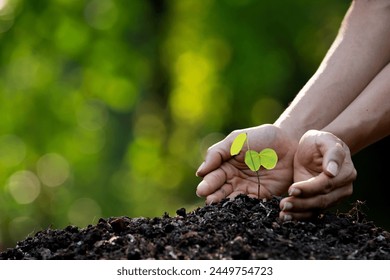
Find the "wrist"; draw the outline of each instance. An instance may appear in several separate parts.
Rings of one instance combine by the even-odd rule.
[[[284,139],[284,145],[288,145],[289,154],[290,152],[293,156],[294,155],[298,146],[298,144],[302,135],[287,125],[287,122],[279,122],[277,121],[271,126],[275,127],[278,135],[281,139]]]
[[[295,124],[299,123],[301,124],[302,122],[294,120],[291,116],[287,115],[288,116],[281,115],[281,116],[278,120],[277,119],[273,125],[278,128],[284,133],[286,137],[292,141],[297,144],[300,140],[302,136],[309,128],[299,127]]]
[[[343,141],[349,148],[352,154],[356,153],[358,149],[356,145],[356,141],[353,141],[354,137],[356,140],[356,131],[360,131],[352,128],[352,123],[347,127],[343,126],[339,126],[337,122],[332,122],[321,130],[321,131],[328,132],[334,135]]]

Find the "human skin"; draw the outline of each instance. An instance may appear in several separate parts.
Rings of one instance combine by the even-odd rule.
[[[298,141],[305,132],[311,129],[322,129],[330,123],[350,105],[353,101],[385,66],[390,62],[390,0],[380,0],[372,1],[364,0],[354,0],[344,19],[338,34],[334,42],[316,72],[295,98],[292,103],[281,115],[274,124],[281,128],[289,135]]]
[[[390,61],[390,1],[384,0],[371,1],[361,0],[354,0],[345,17],[336,39],[316,72],[288,107],[273,125],[265,127],[261,126],[249,129],[251,133],[258,135],[271,131],[279,131],[278,146],[283,150],[289,150],[288,156],[282,157],[269,179],[262,184],[262,189],[267,190],[260,195],[265,198],[270,194],[279,195],[287,192],[291,185],[292,179],[294,154],[299,141],[305,132],[312,129],[320,130],[325,128],[339,116],[342,116],[337,126],[333,122],[333,128],[338,127],[342,131],[348,123],[342,122],[351,119],[342,113],[363,91],[367,86]],[[208,149],[205,161],[197,171],[197,175],[204,178],[197,188],[197,194],[206,198],[207,203],[216,202],[226,197],[232,197],[240,193],[247,193],[252,194],[253,185],[256,180],[256,175],[249,175],[239,158],[231,158],[229,152],[233,137],[238,132],[233,132],[227,138]],[[311,213],[319,206],[312,203],[302,203],[304,195],[300,200],[301,204],[295,202],[295,206],[287,212],[282,210],[281,217],[289,215],[293,218],[303,218],[310,215],[294,215],[294,209],[303,212]],[[338,173],[339,165],[334,173],[334,164],[323,166],[323,171],[329,176],[335,173],[334,182],[344,182],[344,173]],[[257,148],[273,147],[272,137],[261,136],[263,140]],[[328,130],[346,141],[348,146],[353,141],[340,134],[330,127]],[[242,185],[243,173],[247,182],[252,181],[251,188],[248,184]],[[277,174],[283,170],[281,166],[291,171]],[[310,181],[309,186],[318,187],[313,184],[317,181]],[[351,184],[354,176],[347,176]],[[257,141],[251,141],[252,147]],[[280,208],[284,208],[285,199]],[[276,179],[283,182],[277,184]],[[321,206],[328,205],[322,202]]]
[[[301,137],[294,159],[294,184],[291,185],[288,192],[289,196],[281,200],[280,205],[281,211],[279,215],[281,219],[286,221],[294,219],[301,220],[310,218],[317,214],[321,211],[338,203],[352,194],[353,188],[352,184],[355,179],[357,174],[352,161],[350,151],[347,145],[340,139],[331,133],[317,130],[310,130]]]
[[[336,135],[344,141],[348,146],[353,154],[357,153],[358,151],[390,134],[390,62],[375,78],[355,100],[333,121],[322,129]]]
[[[244,132],[248,133],[248,140],[252,149],[260,151],[265,148],[272,148],[277,151],[279,161],[274,169],[265,171],[262,168],[259,173],[261,178],[260,198],[269,198],[273,195],[280,195],[286,192],[286,187],[290,186],[293,181],[293,173],[292,164],[294,157],[295,147],[296,143],[289,138],[281,129],[273,125],[268,124],[246,129],[234,131],[230,134],[222,141],[209,148],[204,162],[199,168],[196,175],[204,178],[197,188],[197,195],[201,197],[206,197],[206,203],[217,202],[227,197],[232,198],[240,194],[246,194],[252,197],[258,197],[258,183],[256,173],[250,170],[244,161],[244,154],[247,148],[245,144],[239,155],[231,157],[230,152],[230,146],[237,135]]]
[[[318,210],[324,209],[334,205],[352,193],[352,182],[356,176],[356,172],[350,159],[350,150],[354,153],[390,134],[390,64],[388,64],[350,105],[333,121],[322,130],[327,132],[311,131],[303,136],[299,144],[294,161],[294,183],[289,189],[290,197],[283,199],[280,204],[281,208],[280,217],[285,220],[310,218]],[[334,170],[333,174],[326,171],[328,164],[334,164]]]

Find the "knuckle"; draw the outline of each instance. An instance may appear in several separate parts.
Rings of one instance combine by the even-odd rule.
[[[215,178],[213,179],[219,182],[223,182],[225,180],[224,176],[224,172],[221,170],[218,171],[220,172],[215,172],[211,175]]]
[[[209,153],[213,153],[213,152],[218,150],[218,143],[213,144],[212,146],[208,147],[207,151],[208,155]]]
[[[222,197],[226,197],[227,195],[226,191],[223,187],[219,189],[219,191],[222,195]]]
[[[334,156],[338,158],[341,161],[338,163],[342,163],[346,159],[347,155],[347,153],[344,147],[342,146],[345,145],[341,142],[337,142],[333,148],[333,152]]]
[[[228,138],[234,138],[243,131],[241,130],[235,129],[237,130],[233,130],[232,133],[231,131],[227,137]]]
[[[339,151],[340,155],[344,158],[346,157],[349,152],[349,148],[343,143],[338,143],[337,142],[336,147]]]
[[[346,154],[350,155],[350,150],[349,146],[342,141],[340,139],[340,142],[342,146],[343,150]]]

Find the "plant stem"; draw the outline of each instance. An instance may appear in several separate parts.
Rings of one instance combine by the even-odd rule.
[[[246,139],[247,149],[250,150],[249,141],[248,135],[246,132],[247,137],[246,135]]]
[[[260,201],[260,187],[261,189],[260,182],[260,177],[259,170],[256,170],[257,179],[258,183],[258,198]],[[247,133],[246,141],[247,145],[247,149],[250,150],[249,141],[248,135]],[[253,163],[252,155],[251,158],[251,159]]]
[[[256,172],[258,181],[258,198],[260,201],[260,177],[258,169]]]

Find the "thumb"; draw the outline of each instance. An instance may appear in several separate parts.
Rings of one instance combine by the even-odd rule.
[[[345,159],[346,155],[346,151],[344,150],[343,143],[338,138],[333,135],[330,135],[333,136],[331,139],[327,139],[327,141],[323,141],[320,145],[321,145],[320,150],[323,155],[323,162],[322,166],[325,174],[331,177],[334,177],[338,175],[341,167]]]
[[[324,171],[328,176],[333,177],[337,176],[339,172],[339,165],[336,161],[330,160],[326,165],[326,169],[325,167]]]

